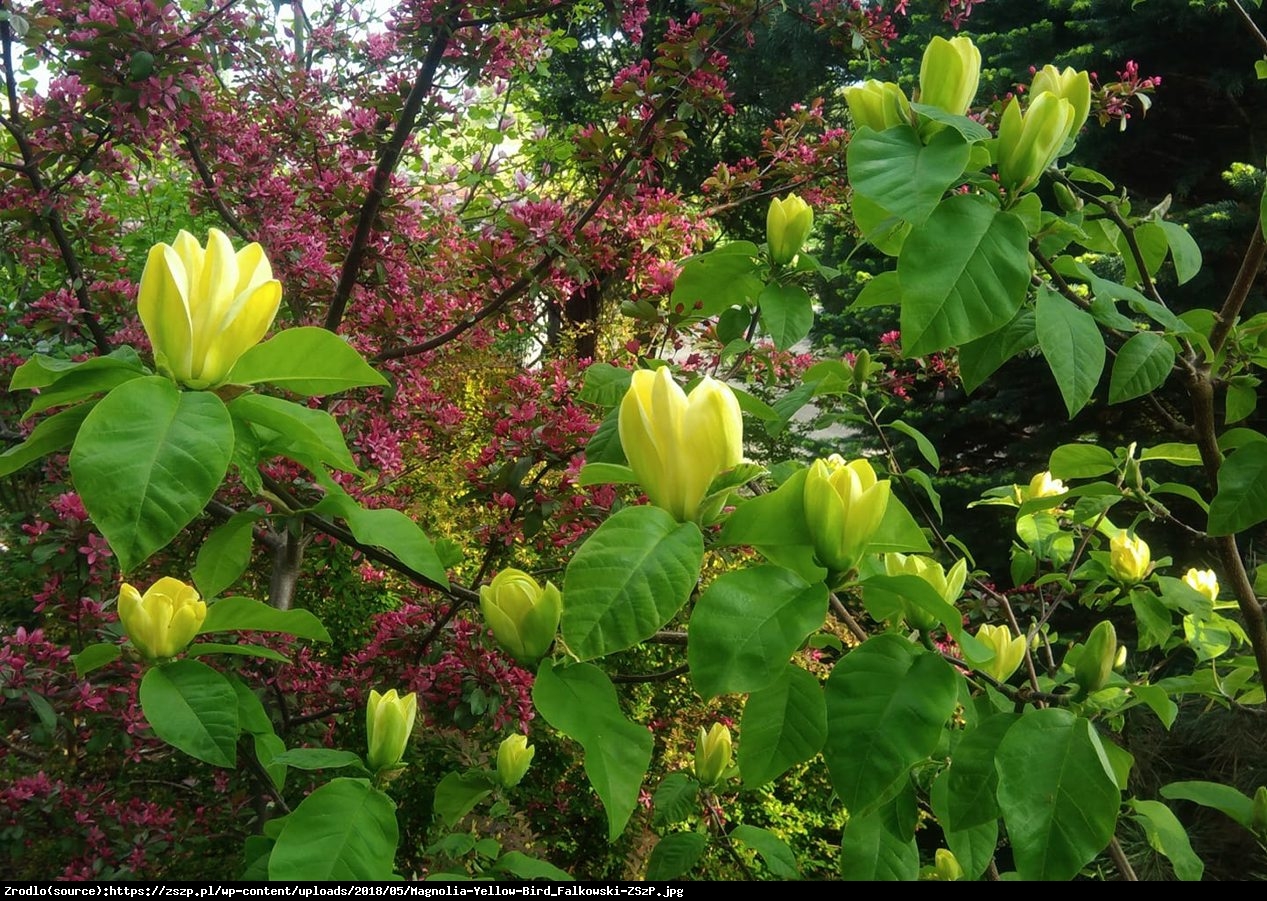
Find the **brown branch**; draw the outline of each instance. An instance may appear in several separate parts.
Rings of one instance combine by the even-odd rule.
[[[384,146],[374,173],[369,192],[361,207],[357,226],[340,274],[340,278],[324,326],[331,331],[338,330],[358,277],[361,264],[374,224],[406,142],[413,131],[423,104],[432,91],[436,73],[451,36],[447,22],[442,21],[434,35],[431,44],[402,110],[391,139]]]
[[[242,0],[229,0],[211,12],[183,35],[164,44],[159,47],[159,52],[165,51],[185,43],[209,27],[214,21]]]
[[[1265,54],[1267,54],[1267,38],[1238,0],[1232,0],[1232,5]]]
[[[56,181],[48,189],[49,194],[57,194],[65,185],[82,172],[85,165],[96,156],[100,149],[110,137],[112,132],[111,126],[107,125],[98,136],[95,142],[84,155],[80,157],[71,171]]]
[[[1256,225],[1250,242],[1231,288],[1220,309],[1210,336],[1210,344],[1214,355],[1218,354],[1226,341],[1245,302],[1262,266],[1267,248],[1260,222]]]
[[[231,230],[241,238],[248,241],[255,240],[237,216],[230,210],[221,197],[213,175],[201,153],[195,135],[187,129],[180,133],[187,152],[214,208]]]
[[[668,670],[650,674],[613,674],[609,677],[614,684],[638,684],[668,681],[689,671],[689,664],[683,663]]]
[[[564,2],[555,2],[532,8],[504,16],[493,16],[462,21],[461,27],[480,27],[488,25],[504,24],[542,15],[565,8],[572,4]]]

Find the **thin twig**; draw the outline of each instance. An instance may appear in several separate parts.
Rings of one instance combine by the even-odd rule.
[[[210,201],[217,212],[234,233],[246,241],[253,241],[254,239],[242,222],[227,206],[221,196],[213,175],[201,153],[195,135],[187,129],[181,132],[185,147],[204,187]]]
[[[689,671],[689,664],[683,663],[668,670],[650,674],[613,674],[609,677],[614,684],[633,684],[650,683],[666,681],[681,675]]]

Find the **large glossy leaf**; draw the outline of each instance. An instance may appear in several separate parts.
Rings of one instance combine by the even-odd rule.
[[[675,879],[689,872],[695,865],[706,848],[708,837],[704,834],[696,832],[676,832],[663,837],[652,850],[648,863],[645,879],[649,881],[662,881]]]
[[[790,545],[812,545],[813,540],[807,525],[804,509],[804,487],[808,469],[800,469],[787,478],[776,490],[744,502],[730,516],[723,527],[719,540],[721,546],[750,545],[756,547]]]
[[[432,809],[446,827],[452,828],[481,801],[490,795],[497,786],[496,780],[491,772],[473,770],[464,772],[451,772],[445,775],[436,787]]]
[[[1037,345],[1034,312],[1024,308],[1005,326],[997,332],[986,337],[977,339],[961,346],[959,352],[960,375],[966,392],[972,393],[1006,362]]]
[[[106,538],[126,572],[172,540],[205,506],[225,477],[234,443],[232,422],[226,407],[214,393],[199,391],[181,392],[172,381],[158,377],[142,377],[121,385],[96,404],[81,425],[69,458],[73,481],[94,523]]]
[[[83,404],[57,413],[37,424],[25,441],[0,454],[0,477],[6,476],[43,457],[71,446],[84,420],[92,408],[92,404]]]
[[[1194,780],[1170,783],[1159,790],[1162,797],[1172,800],[1187,800],[1222,812],[1246,828],[1250,828],[1253,817],[1253,800],[1230,785],[1205,781]]]
[[[954,670],[939,657],[889,632],[872,638],[847,653],[835,666],[825,686],[829,730],[823,751],[834,787],[851,814],[864,816],[872,805],[884,799],[899,782],[905,779],[911,767],[931,754],[957,702],[958,688]]]
[[[1044,288],[1040,289],[1037,301],[1036,328],[1040,348],[1054,376],[1070,418],[1083,408],[1090,399],[1099,381],[1104,365],[1106,353],[1103,337],[1093,317],[1060,295]]]
[[[568,564],[564,580],[564,609],[561,624],[563,637],[571,651],[586,660],[629,648],[654,634],[679,611],[688,598],[698,578],[703,555],[703,539],[698,527],[691,523],[678,523],[667,512],[652,506],[627,507],[609,518],[587,539]]]
[[[1113,365],[1109,390],[1110,403],[1118,403],[1148,394],[1161,386],[1166,380],[1174,364],[1175,352],[1168,342],[1158,333],[1144,332],[1132,336],[1119,351]]]
[[[759,298],[762,327],[780,350],[787,350],[807,336],[814,320],[812,298],[800,285],[784,285],[776,282],[766,286]]]
[[[951,770],[945,770],[935,780],[930,791],[930,805],[941,826],[947,846],[954,855],[964,871],[964,879],[977,880],[985,871],[994,857],[998,842],[999,825],[996,806],[994,815],[970,827],[955,827],[949,809],[952,796],[949,778]],[[995,804],[992,794],[989,800],[991,807]],[[993,756],[987,761],[993,769]]]
[[[821,686],[814,676],[794,664],[785,664],[782,677],[765,689],[751,693],[745,704],[740,729],[742,740],[739,744],[738,759],[741,776],[746,787],[755,787],[777,778],[793,766],[810,759],[821,750],[827,735],[827,710]]]
[[[1000,713],[982,720],[975,728],[967,730],[955,748],[947,774],[948,801],[945,813],[947,819],[946,828],[958,831],[967,830],[998,818],[999,810],[996,800],[998,773],[995,764],[995,755],[999,744],[1018,718],[1015,713]]]
[[[329,413],[277,398],[252,393],[243,395],[232,401],[228,408],[234,419],[248,422],[265,430],[262,443],[264,448],[312,466],[318,462],[348,472],[359,472],[337,423]]]
[[[382,548],[396,556],[402,563],[447,589],[449,585],[445,568],[429,538],[411,518],[402,512],[391,508],[365,509],[329,479],[320,479],[327,490],[327,495],[316,508],[318,512],[343,517],[357,541]]]
[[[584,750],[584,770],[607,812],[610,841],[620,835],[637,803],[642,781],[651,757],[653,742],[650,732],[645,727],[627,720],[620,709],[614,687],[604,672],[591,664],[564,666],[547,661],[541,667],[533,687],[533,699],[536,709],[551,726],[580,743]]]
[[[1202,264],[1202,255],[1199,247],[1187,229],[1178,223],[1170,221],[1160,221],[1159,224],[1166,237],[1175,271],[1178,284],[1184,284],[1198,273]]]
[[[152,667],[146,671],[139,689],[139,700],[147,721],[158,737],[187,754],[215,766],[233,767],[236,759],[236,743],[239,731],[237,694],[229,681],[221,674],[203,663],[193,660],[177,660],[162,666]]]
[[[150,374],[133,348],[129,346],[123,346],[112,351],[107,355],[95,357],[82,361],[73,361],[36,354],[22,364],[14,373],[9,386],[10,391],[35,388],[47,388],[76,373],[114,371],[130,371],[142,374]]]
[[[999,745],[995,758],[999,777],[997,797],[1011,842],[1016,870],[1023,880],[1070,880],[1105,848],[1114,832],[1121,797],[1109,763],[1090,722],[1062,708],[1048,708],[1030,712],[1011,727]]]
[[[236,514],[213,530],[200,547],[193,572],[193,578],[196,586],[204,598],[214,597],[234,583],[245,571],[250,561],[253,538],[253,526],[260,518],[260,514],[250,511],[244,511]]]
[[[251,631],[276,632],[329,643],[331,639],[322,622],[310,611],[300,608],[281,610],[256,600],[244,597],[226,597],[209,605],[206,617],[197,634],[204,634],[223,631]]]
[[[233,384],[269,383],[304,396],[326,395],[361,386],[384,386],[388,384],[385,378],[368,365],[361,355],[336,334],[319,327],[295,327],[283,330],[270,339],[251,348],[238,361],[227,380]]]
[[[851,816],[844,833],[841,845],[841,874],[843,879],[850,881],[914,881],[919,873],[919,853],[913,835],[906,835],[896,821],[895,805],[891,803],[863,816]]]
[[[715,579],[698,600],[691,617],[688,644],[688,658],[693,684],[705,699],[727,692],[750,692],[766,688],[784,673],[786,662],[808,635],[822,625],[827,610],[828,592],[823,582],[810,584],[795,573],[777,566],[761,566],[726,574]]]
[[[1267,442],[1254,441],[1246,444],[1227,457],[1219,469],[1218,480],[1218,491],[1210,506],[1208,532],[1212,535],[1225,535],[1237,533],[1267,519]]]
[[[801,875],[794,854],[784,841],[768,830],[746,824],[739,824],[728,835],[730,840],[738,842],[756,851],[774,876],[781,879],[800,879]]]
[[[607,408],[614,407],[620,403],[631,384],[632,372],[628,369],[597,361],[585,370],[580,396],[582,400]]]
[[[855,193],[864,196],[891,214],[917,225],[925,221],[937,206],[946,191],[960,179],[970,156],[970,146],[957,131],[949,129],[940,131],[926,146],[912,127],[902,126],[878,132],[866,127],[857,130],[851,137],[847,153],[847,163],[850,183]]]
[[[1165,805],[1157,801],[1132,799],[1129,803],[1135,814],[1135,819],[1144,831],[1150,846],[1170,860],[1177,878],[1184,881],[1200,881],[1205,865],[1192,849],[1187,832],[1173,812]]]
[[[366,880],[383,881],[392,878],[396,848],[399,840],[395,803],[364,779],[337,778],[315,790],[286,818],[268,861],[268,878],[281,881],[312,880],[359,881]]]
[[[754,304],[764,288],[764,282],[757,276],[758,250],[754,243],[735,240],[713,251],[695,256],[685,261],[671,296],[671,304],[682,304],[688,311],[700,302],[699,315],[706,317],[716,315],[733,306],[750,306]]]
[[[991,334],[1011,322],[1025,298],[1030,276],[1026,229],[1018,218],[970,195],[961,195],[942,202],[924,224],[913,229],[902,247],[898,268],[902,296],[901,325],[904,354],[918,357]]]
[[[41,390],[23,415],[24,420],[42,411],[56,407],[76,403],[98,394],[103,394],[124,383],[145,376],[145,372],[124,366],[90,369],[85,367],[68,372],[54,384]]]

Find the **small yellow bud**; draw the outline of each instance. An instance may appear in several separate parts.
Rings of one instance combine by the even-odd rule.
[[[155,582],[142,596],[130,583],[121,585],[118,601],[118,614],[127,635],[139,652],[149,660],[168,658],[180,653],[192,641],[205,620],[207,608],[194,587],[172,577],[164,577]]]
[[[716,784],[730,767],[732,744],[731,736],[728,727],[715,722],[707,732],[700,726],[697,742],[694,766],[696,777],[703,786],[710,786]]]
[[[830,570],[840,573],[847,572],[856,566],[865,552],[866,547],[882,522],[890,496],[890,480],[878,480],[869,462],[861,458],[847,463],[836,454],[824,460],[816,460],[809,469],[804,486],[804,508],[819,562]]]
[[[812,230],[814,210],[797,195],[791,193],[781,200],[776,198],[771,201],[767,214],[767,241],[770,258],[775,264],[786,265],[793,261]]]
[[[975,637],[994,651],[994,657],[990,661],[980,664],[969,656],[968,661],[1002,684],[1017,670],[1024,658],[1025,650],[1025,638],[1021,636],[1013,637],[1008,627],[985,624],[980,627]]]
[[[371,690],[367,705],[367,742],[368,748],[367,763],[370,770],[376,772],[398,766],[404,755],[417,713],[417,698],[414,692],[400,697],[393,688],[381,696],[376,690]]]
[[[897,125],[910,123],[911,115],[909,101],[900,87],[893,83],[868,79],[861,84],[845,88],[845,99],[856,127],[868,127],[878,132]]]
[[[925,581],[949,604],[953,605],[961,595],[967,572],[967,562],[963,558],[956,562],[949,571],[930,557],[897,553],[886,553],[885,558],[886,573],[891,576],[902,575],[914,575]],[[909,624],[922,630],[932,629],[937,623],[937,619],[922,608],[904,601],[904,615]]]
[[[1075,70],[1071,66],[1059,71],[1054,65],[1048,64],[1035,74],[1030,86],[1029,96],[1033,97],[1045,92],[1051,93],[1068,101],[1074,109],[1074,118],[1069,133],[1076,135],[1085,123],[1089,113],[1091,101],[1091,86],[1088,72]]]
[[[674,380],[666,366],[655,371],[639,370],[633,373],[631,384],[621,403],[618,424],[621,443],[630,466],[651,502],[682,522],[698,520],[708,487],[717,476],[736,467],[743,459],[743,431],[741,411],[732,390],[722,382],[706,377],[687,395]]]
[[[549,581],[543,589],[532,576],[518,569],[508,568],[499,573],[490,584],[480,588],[480,609],[499,646],[519,662],[528,665],[535,664],[549,648],[555,637],[562,610],[562,600],[559,590]]]
[[[962,115],[967,112],[977,93],[981,63],[980,52],[968,37],[962,35],[949,40],[937,36],[928,44],[922,58],[919,81],[920,85],[919,103],[938,107],[954,115]]]
[[[1208,569],[1202,570],[1191,568],[1183,575],[1183,581],[1191,588],[1205,596],[1212,601],[1217,601],[1220,589],[1217,577],[1213,570]]]
[[[535,746],[529,745],[527,736],[520,734],[514,734],[503,740],[500,745],[497,756],[497,774],[501,785],[506,788],[512,788],[520,782],[528,770],[535,753]]]
[[[1104,686],[1113,670],[1118,654],[1118,647],[1115,629],[1111,621],[1105,620],[1097,624],[1088,638],[1076,663],[1074,677],[1075,681],[1086,695],[1098,690]]]
[[[1122,530],[1110,539],[1110,567],[1112,575],[1124,584],[1133,584],[1143,579],[1149,571],[1151,560],[1150,548],[1143,539],[1131,536],[1126,530]]]
[[[963,878],[964,872],[956,857],[949,849],[940,848],[935,852],[934,869],[937,879],[945,881],[955,881]]]
[[[1032,98],[1027,110],[1022,114],[1019,99],[1014,97],[1005,108],[998,130],[999,151],[998,166],[1000,183],[1010,192],[1019,193],[1034,185],[1057,157],[1072,128],[1074,113],[1073,105],[1048,91]]]
[[[1068,490],[1061,480],[1052,478],[1050,471],[1045,471],[1033,477],[1028,486],[1029,490],[1028,499],[1059,496],[1065,494]]]
[[[175,380],[197,390],[222,385],[241,356],[261,340],[276,316],[282,292],[260,245],[253,243],[236,252],[226,235],[212,227],[205,249],[191,233],[181,230],[172,246],[161,242],[151,249],[139,284],[138,313],[153,347],[157,366]]]

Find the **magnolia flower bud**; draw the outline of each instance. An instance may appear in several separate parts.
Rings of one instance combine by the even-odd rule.
[[[980,52],[968,37],[961,35],[949,40],[935,36],[927,46],[922,58],[919,81],[920,85],[919,102],[937,107],[954,115],[964,115],[971,105],[977,92],[981,63]]]
[[[1064,70],[1057,70],[1054,65],[1048,64],[1035,74],[1030,86],[1030,96],[1034,97],[1045,92],[1051,93],[1068,101],[1074,109],[1074,118],[1069,134],[1077,134],[1085,123],[1089,114],[1091,102],[1091,88],[1089,75],[1085,70],[1079,71],[1067,66]]]
[[[368,748],[367,763],[370,770],[376,772],[397,767],[403,758],[417,713],[417,698],[414,692],[400,697],[393,688],[381,696],[376,690],[371,690],[367,705],[367,742]]]
[[[896,125],[909,123],[911,118],[909,101],[900,87],[893,83],[868,79],[861,84],[845,88],[844,93],[849,110],[856,127],[869,127],[878,132]]]
[[[824,460],[816,460],[808,471],[804,488],[804,509],[818,559],[822,565],[837,573],[846,573],[857,565],[883,519],[890,495],[890,480],[878,480],[869,462],[861,458],[848,463],[836,454]]]
[[[1217,577],[1213,570],[1208,569],[1202,570],[1191,568],[1183,575],[1183,581],[1190,587],[1206,597],[1211,601],[1217,601],[1220,589]]]
[[[278,311],[282,285],[272,277],[271,268],[259,243],[251,243],[236,253],[227,236],[212,227],[205,249],[186,231],[181,230],[173,245],[160,243],[151,248],[138,290],[138,313],[150,339],[158,368],[179,382],[196,389],[216,387],[224,382],[240,357],[263,338]]]
[[[562,610],[562,598],[557,588],[549,581],[543,589],[533,577],[518,569],[509,568],[500,572],[489,585],[480,587],[480,607],[484,617],[500,647],[522,664],[534,665],[549,648],[555,637]]]
[[[1005,682],[1017,669],[1024,658],[1025,650],[1025,638],[1021,636],[1013,637],[1008,626],[981,625],[975,637],[994,651],[994,658],[982,664],[968,656],[968,661],[999,683]]]
[[[677,384],[666,366],[655,371],[637,370],[620,406],[618,427],[621,443],[633,473],[653,504],[666,510],[680,522],[697,521],[709,486],[716,477],[740,464],[743,454],[743,431],[741,410],[733,393],[725,384],[705,376],[688,397]]]
[[[1110,539],[1110,564],[1111,574],[1117,579],[1125,584],[1133,584],[1143,579],[1148,573],[1151,561],[1150,548],[1143,539],[1131,536],[1126,530],[1122,530]]]
[[[1013,98],[1005,108],[998,130],[999,152],[998,167],[1000,183],[1010,192],[1019,193],[1033,185],[1056,158],[1071,132],[1075,112],[1070,102],[1046,91],[1032,99],[1028,109],[1022,114],[1018,98]]]
[[[1028,498],[1031,499],[1064,495],[1068,490],[1061,480],[1052,478],[1050,471],[1045,471],[1033,477],[1028,486]]]
[[[813,209],[795,194],[790,194],[781,200],[776,198],[771,201],[767,215],[767,241],[770,258],[775,264],[788,265],[797,255],[812,229]]]
[[[731,736],[727,727],[719,723],[714,723],[708,732],[700,727],[697,741],[694,766],[696,777],[703,786],[710,786],[716,784],[730,767],[732,744]]]
[[[501,785],[506,788],[512,788],[520,782],[528,770],[535,753],[535,746],[528,745],[528,737],[522,734],[514,734],[503,740],[500,745],[497,756],[497,774]]]
[[[1103,620],[1092,631],[1078,658],[1073,678],[1084,694],[1089,694],[1098,690],[1104,686],[1113,670],[1118,652],[1118,647],[1115,629],[1111,621]]]
[[[956,562],[949,571],[930,557],[897,553],[885,554],[886,573],[891,576],[904,575],[917,576],[926,582],[949,604],[953,605],[961,595],[967,572],[967,562],[963,558]],[[932,629],[939,620],[919,606],[904,601],[903,605],[905,618],[909,624],[922,630]]]
[[[1267,786],[1259,786],[1256,791],[1252,800],[1251,809],[1250,829],[1261,840],[1267,840]]]
[[[132,643],[142,655],[151,660],[169,658],[181,652],[193,639],[205,620],[207,608],[194,587],[172,577],[164,577],[155,582],[142,596],[130,583],[121,585],[118,601],[118,614],[124,628]]]
[[[934,865],[934,871],[937,879],[944,881],[955,881],[963,878],[964,872],[956,857],[949,849],[940,848],[935,852]]]

